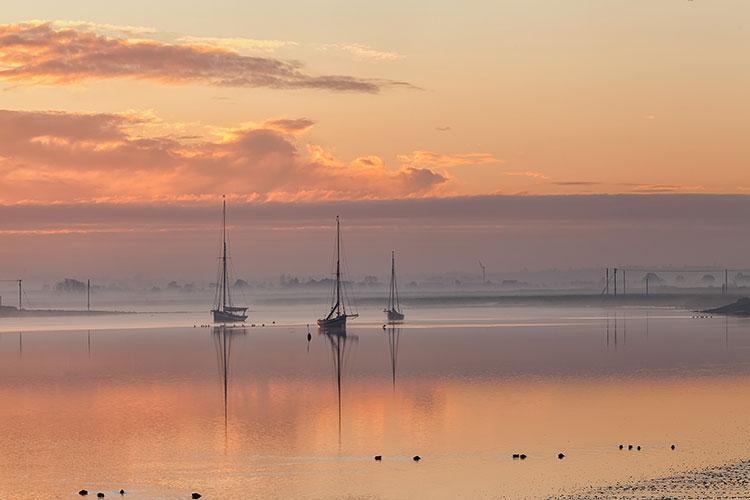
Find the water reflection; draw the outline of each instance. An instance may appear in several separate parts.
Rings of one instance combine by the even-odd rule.
[[[389,348],[393,389],[395,390],[396,380],[396,374],[398,354],[399,342],[401,331],[401,329],[392,324],[387,330],[387,335]]]
[[[228,433],[228,402],[229,370],[232,344],[234,337],[246,334],[245,328],[234,328],[226,326],[218,326],[212,328],[212,335],[217,361],[217,366],[222,386],[222,398],[225,444],[226,444]]]
[[[611,348],[617,352],[619,344],[625,345],[627,342],[627,321],[625,317],[619,317],[616,311],[611,318],[608,311],[605,321],[605,326],[606,346],[608,351]],[[648,336],[648,317],[646,317],[646,324],[647,338]]]
[[[342,376],[348,349],[347,344],[358,341],[358,336],[354,335],[347,335],[346,329],[320,329],[319,333],[323,335],[328,340],[331,352],[336,384],[337,399],[338,429],[339,445],[341,442],[342,418]]]

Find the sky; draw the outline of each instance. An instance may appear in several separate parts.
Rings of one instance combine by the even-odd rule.
[[[743,223],[727,228],[726,205],[748,214],[750,101],[747,97],[750,75],[745,49],[750,45],[750,4],[743,0],[662,0],[324,1],[89,1],[5,0],[0,15],[0,238],[0,275],[82,273],[93,267],[102,276],[175,274],[198,279],[205,273],[195,262],[214,251],[215,213],[223,193],[237,214],[236,252],[248,274],[273,274],[287,269],[314,274],[327,249],[332,215],[345,208],[352,216],[353,245],[360,245],[360,272],[380,264],[379,254],[399,247],[413,270],[462,269],[482,254],[498,268],[586,265],[607,260],[695,263],[742,261],[736,248],[715,249],[704,232],[716,226],[748,240]],[[522,206],[513,225],[528,213],[546,212],[534,219],[539,235],[478,230],[476,207]],[[665,243],[623,213],[642,207],[644,199],[659,200],[645,216],[660,221],[664,230],[679,229],[701,242],[691,248]],[[590,210],[610,214],[610,220],[592,222],[588,211],[568,219],[579,229],[554,240],[553,220],[587,197]],[[616,255],[592,242],[629,219],[628,250]],[[390,206],[401,209],[393,229],[374,219]],[[548,242],[555,240],[562,246],[583,242],[588,252],[558,252]],[[311,259],[296,259],[291,234],[303,240]],[[714,222],[697,224],[677,214],[697,212]],[[447,209],[463,215],[449,224],[440,230]],[[419,259],[428,243],[437,249],[433,259]],[[467,244],[453,247],[458,234]],[[303,226],[316,234],[289,230]],[[267,221],[246,219],[260,213]]]

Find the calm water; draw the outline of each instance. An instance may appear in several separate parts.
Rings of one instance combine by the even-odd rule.
[[[749,457],[750,449],[750,321],[723,318],[693,319],[690,313],[656,309],[469,308],[418,312],[403,327],[384,330],[368,316],[345,337],[314,334],[308,344],[306,325],[271,326],[241,329],[193,328],[193,315],[181,319],[191,327],[143,327],[144,320],[115,319],[110,330],[102,317],[92,330],[78,330],[76,322],[59,331],[41,331],[45,320],[24,333],[6,331],[0,337],[0,498],[73,498],[81,487],[111,495],[123,487],[131,498],[186,498],[195,490],[208,498],[538,498],[573,493],[589,486],[651,478],[699,467],[731,463]],[[619,451],[618,444],[642,445],[643,451]],[[527,453],[526,461],[511,460],[512,453]],[[424,458],[417,464],[410,459],[417,453]]]

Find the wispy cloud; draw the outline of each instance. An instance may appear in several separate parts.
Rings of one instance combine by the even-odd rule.
[[[528,177],[543,180],[549,179],[549,177],[542,172],[530,171],[525,171],[521,172],[505,172],[505,175],[511,176]]]
[[[378,50],[364,44],[354,43],[334,43],[330,44],[321,44],[319,47],[320,50],[329,51],[340,51],[348,53],[357,59],[365,60],[392,61],[401,59],[405,56],[396,52]]]
[[[261,87],[283,89],[317,89],[340,92],[376,93],[388,88],[415,88],[409,83],[391,80],[362,78],[344,75],[314,75],[306,72],[299,63],[268,57],[248,56],[230,48],[188,42],[168,43],[156,40],[131,39],[121,36],[106,35],[81,27],[63,27],[50,23],[0,24],[0,80],[21,84],[38,84],[61,85],[96,80],[119,79],[141,79],[166,84],[183,84],[194,83],[216,86],[243,87]]]
[[[146,200],[199,201],[225,192],[248,201],[279,201],[407,198],[439,194],[449,180],[446,176],[431,169],[409,165],[390,170],[379,156],[366,156],[343,162],[321,146],[309,145],[301,153],[295,137],[313,126],[309,119],[274,119],[259,125],[223,130],[220,136],[180,136],[181,128],[172,134],[163,134],[169,127],[151,114],[85,114],[58,112],[0,111],[0,203],[80,201],[132,202]]]
[[[215,37],[181,36],[176,39],[176,42],[194,45],[203,45],[234,50],[240,52],[263,52],[270,53],[286,47],[294,47],[299,45],[297,42],[285,40],[278,40],[256,39],[237,37],[231,37],[227,38]]]
[[[457,154],[449,154],[441,153],[425,150],[417,150],[407,154],[399,155],[398,158],[403,162],[417,166],[425,166],[445,168],[460,166],[494,164],[502,163],[503,161],[488,153],[473,152]]]

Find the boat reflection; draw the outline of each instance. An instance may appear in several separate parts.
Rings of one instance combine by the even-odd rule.
[[[337,401],[338,427],[339,445],[341,442],[342,418],[342,377],[347,355],[347,350],[350,349],[351,343],[358,341],[358,336],[354,335],[347,335],[346,330],[342,329],[321,328],[318,333],[327,339],[331,350],[334,373],[336,383]]]
[[[222,386],[222,400],[225,443],[228,435],[228,402],[229,370],[232,344],[234,338],[240,335],[245,335],[247,329],[243,328],[235,328],[223,325],[212,328],[212,335],[217,361],[217,366]]]
[[[390,358],[393,390],[395,390],[396,380],[397,363],[399,343],[401,328],[392,325],[387,328],[386,332],[388,340]]]

